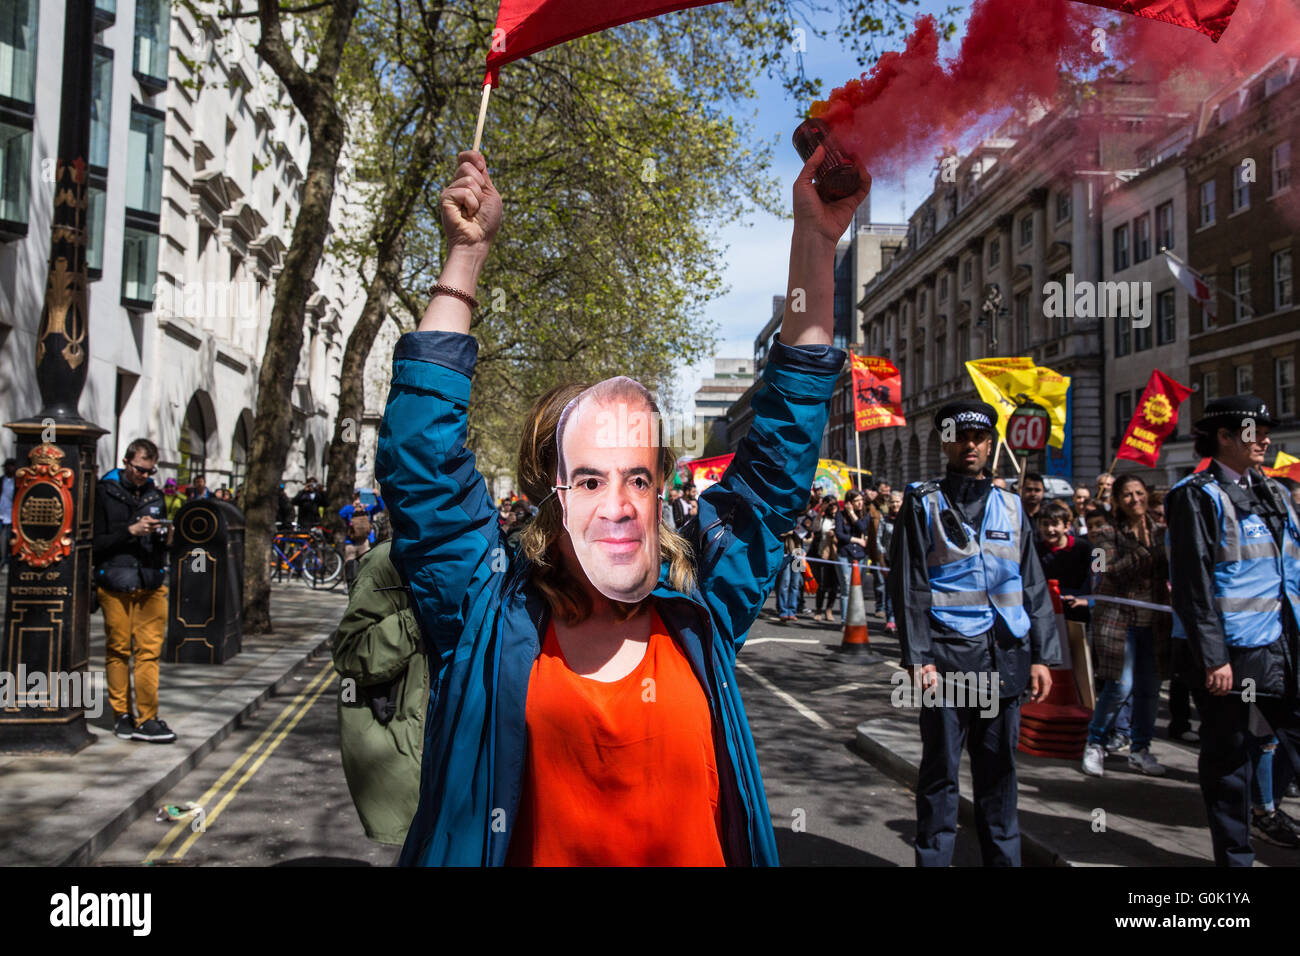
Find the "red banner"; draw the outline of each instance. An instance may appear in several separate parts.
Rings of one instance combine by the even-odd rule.
[[[855,427],[857,431],[905,425],[906,421],[902,411],[901,375],[891,361],[882,357],[851,354],[852,365]]]
[[[1116,457],[1133,460],[1151,468],[1156,467],[1163,441],[1173,432],[1177,423],[1178,407],[1193,390],[1170,378],[1158,370],[1154,370],[1120,444]]]
[[[1238,4],[1238,0],[1080,0],[1085,3],[1197,30],[1209,36],[1216,43],[1225,30]]]
[[[500,66],[564,42],[629,22],[655,17],[691,7],[707,5],[720,0],[569,0],[501,0],[487,62],[487,84],[498,86],[498,71]]]

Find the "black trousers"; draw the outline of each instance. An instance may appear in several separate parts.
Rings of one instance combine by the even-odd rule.
[[[963,745],[970,753],[976,828],[984,866],[1019,866],[1021,861],[1017,808],[1017,788],[1015,753],[1019,732],[1020,698],[999,699],[996,716],[985,717],[977,707],[921,707],[919,720],[923,747],[917,790],[917,830],[914,847],[917,867],[945,867],[951,865],[957,828],[959,792],[958,773]]]
[[[1246,744],[1250,705],[1237,693],[1216,697],[1201,687],[1191,691],[1201,717],[1198,773],[1213,843],[1215,863],[1219,866],[1252,866],[1254,857],[1250,839],[1252,762]],[[1254,702],[1281,742],[1274,758],[1276,766],[1289,760],[1289,756],[1300,751],[1300,710],[1295,699],[1259,698]],[[1288,766],[1280,767],[1283,790],[1292,775]]]

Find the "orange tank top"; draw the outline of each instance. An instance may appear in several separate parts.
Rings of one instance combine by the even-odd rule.
[[[725,865],[720,838],[719,784],[708,701],[687,659],[652,608],[651,637],[642,661],[630,674],[614,682],[602,682],[575,674],[567,665],[552,623],[548,628],[540,654],[532,667],[526,705],[527,765],[520,808],[506,861],[510,865],[561,866],[579,865],[678,866]]]

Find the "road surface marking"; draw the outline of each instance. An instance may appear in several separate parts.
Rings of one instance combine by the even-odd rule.
[[[743,662],[737,660],[736,665],[762,686],[806,718],[824,730],[831,730],[833,726],[814,711],[783,690]]]
[[[838,693],[846,693],[855,690],[868,688],[872,685],[857,682],[842,684],[812,692],[813,695],[826,695]]]
[[[255,774],[301,720],[311,709],[323,693],[330,689],[332,681],[324,680],[311,696],[255,761],[244,773],[240,779],[225,795],[211,813],[206,815],[204,828],[192,832],[172,858],[177,860],[181,859],[192,845],[206,832],[207,825],[214,821],[239,791]],[[334,673],[332,663],[327,661],[319,677],[332,677]]]
[[[200,806],[206,808],[212,799],[276,731],[280,724],[290,717],[316,686],[318,682],[324,679],[332,668],[326,665],[292,701],[287,704],[271,723],[241,755],[208,789],[196,802]],[[149,863],[163,856],[171,845],[183,832],[191,827],[190,819],[179,820],[147,856],[144,862]],[[206,817],[204,826],[210,821],[211,817]]]
[[[753,638],[746,641],[744,647],[752,646],[768,642],[772,642],[802,644],[821,644],[822,642],[817,639],[806,639],[775,637],[764,637],[762,638]]]

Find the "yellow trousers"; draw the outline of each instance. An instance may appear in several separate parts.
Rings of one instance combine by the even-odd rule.
[[[106,635],[106,676],[110,706],[116,714],[130,713],[128,691],[134,655],[134,690],[139,722],[157,718],[158,707],[159,660],[164,641],[168,602],[166,585],[156,589],[127,592],[116,592],[97,587],[98,600],[103,611]]]

